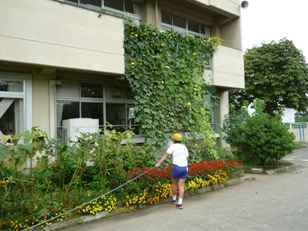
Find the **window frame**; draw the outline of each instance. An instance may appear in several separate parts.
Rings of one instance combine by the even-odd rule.
[[[26,73],[22,73],[12,72],[1,71],[0,74],[0,79],[6,81],[10,81],[10,80],[23,82],[22,83],[22,91],[18,92],[8,91],[0,91],[0,97],[3,98],[9,98],[17,100],[19,100],[19,113],[18,120],[17,133],[19,133],[32,128],[32,78],[31,74]]]
[[[109,89],[113,89],[117,86],[105,84],[104,82],[100,81],[85,81],[77,80],[74,82],[78,82],[79,94],[79,96],[71,97],[62,96],[58,96],[56,92],[56,109],[59,102],[59,101],[74,102],[78,102],[79,104],[79,118],[83,118],[82,115],[82,103],[101,103],[103,106],[103,124],[100,124],[100,129],[105,133],[106,130],[108,126],[107,125],[107,105],[108,103],[113,104],[124,104],[125,106],[125,124],[118,124],[112,125],[116,128],[117,127],[125,127],[125,129],[129,129],[131,125],[132,126],[136,126],[135,124],[131,124],[129,123],[128,112],[129,106],[130,106],[135,104],[134,100],[127,98],[115,98],[109,97],[108,98],[107,93]],[[81,94],[82,84],[84,83],[88,84],[91,83],[102,84],[103,96],[104,97],[100,98],[82,97]],[[61,122],[59,124],[59,118],[56,118],[56,130],[64,128]],[[72,81],[73,80],[62,80],[66,82]],[[56,117],[58,117],[57,114],[56,112]]]
[[[141,17],[134,12],[130,12],[126,11],[125,2],[125,0],[123,0],[123,11],[116,9],[111,7],[105,6],[104,0],[101,0],[101,5],[100,7],[93,5],[89,4],[85,4],[81,3],[81,0],[76,0],[76,2],[74,2],[71,0],[55,0],[69,5],[81,8],[90,10],[95,11],[99,13],[103,13],[109,15],[117,17],[124,18],[128,17],[135,21],[137,23],[139,23],[141,21]]]
[[[166,31],[171,30],[179,33],[185,35],[190,35],[195,36],[208,38],[211,36],[212,32],[211,26],[205,24],[199,21],[191,19],[188,17],[184,17],[173,13],[168,11],[162,10],[161,13],[161,23],[160,27],[162,31]],[[174,25],[174,17],[179,17],[185,19],[185,28]],[[199,25],[199,33],[189,30],[189,22],[193,22]],[[173,24],[169,24],[162,21],[163,17],[163,14],[167,15],[167,18],[171,17],[171,23]],[[208,29],[209,33],[207,34],[200,32],[202,31],[202,27]]]

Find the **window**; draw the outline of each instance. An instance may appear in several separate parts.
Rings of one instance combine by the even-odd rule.
[[[210,120],[212,129],[217,133],[218,133],[219,125],[219,112],[220,102],[217,92],[210,92],[206,95],[205,100],[205,107],[209,109],[210,113]]]
[[[162,12],[162,22],[166,24],[172,25],[172,15],[168,14],[164,12]]]
[[[80,0],[80,4],[90,5],[98,7],[101,7],[102,5],[102,1],[100,0]]]
[[[124,6],[125,12],[134,13],[134,9],[132,0],[124,0]]]
[[[209,37],[210,35],[210,28],[205,25],[201,23],[179,16],[168,13],[163,11],[162,14],[162,24],[161,26],[163,30],[173,30],[179,33],[184,34],[192,34],[192,35]]]
[[[15,100],[11,99],[8,99],[0,98],[0,135],[4,134],[5,135],[14,135],[16,132],[16,125],[15,120],[16,122],[15,108],[16,110]]]
[[[188,26],[188,30],[194,32],[199,33],[200,31],[200,24],[195,22],[189,21]]]
[[[104,0],[104,5],[105,7],[109,7],[117,10],[124,11],[124,5],[123,0]]]
[[[75,5],[81,5],[87,7],[88,5],[90,9],[94,7],[100,7],[98,8],[105,7],[106,7],[121,11],[125,12],[134,13],[132,0],[65,0],[67,3]]]
[[[96,98],[103,98],[103,86],[99,84],[95,84],[83,83],[81,85],[81,97]]]
[[[13,135],[20,132],[24,130],[25,126],[24,122],[25,122],[23,107],[24,107],[24,100],[25,96],[23,86],[24,88],[24,81],[20,80],[16,80],[2,79],[0,82],[0,137],[2,134],[9,135]],[[3,73],[0,73],[0,77],[1,75]]]
[[[99,119],[99,123],[100,127],[103,127],[104,123],[104,121],[103,104],[101,103],[86,102],[82,102],[81,105],[81,118],[86,118]]]
[[[71,119],[80,117],[80,107],[79,102],[70,101],[58,100],[57,103],[57,123],[58,127],[64,126],[63,125],[63,120]]]
[[[107,103],[106,106],[107,113],[106,114],[106,118],[108,123],[110,124],[117,130],[123,131],[127,129],[127,113],[126,106],[125,104]]]
[[[22,81],[14,80],[0,80],[0,91],[9,92],[22,92],[23,90],[23,85]]]
[[[78,118],[88,118],[99,119],[99,125],[101,129],[105,129],[107,124],[111,124],[114,129],[122,131],[134,126],[133,121],[128,119],[129,113],[128,114],[129,107],[132,107],[133,100],[129,98],[130,94],[129,88],[122,83],[112,83],[112,86],[108,86],[101,82],[89,82],[67,81],[63,80],[57,87],[56,93],[57,101],[57,133],[59,138],[65,138],[66,133],[63,128],[63,120]]]
[[[71,3],[75,5],[78,5],[78,0],[65,0],[66,2]]]
[[[134,13],[133,10],[133,5],[132,0],[104,0],[104,6],[107,7],[115,9],[121,11],[132,13]]]
[[[173,15],[175,16],[171,17],[173,18],[173,26],[175,26],[186,29],[186,19],[178,16]]]

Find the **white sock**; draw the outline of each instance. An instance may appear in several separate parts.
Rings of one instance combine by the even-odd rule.
[[[183,203],[183,198],[179,198],[178,201],[178,203],[179,205]]]
[[[176,201],[177,197],[176,195],[172,195],[172,200]]]

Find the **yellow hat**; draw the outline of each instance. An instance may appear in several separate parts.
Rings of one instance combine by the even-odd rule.
[[[173,135],[172,133],[171,139],[174,141],[178,142],[182,141],[183,137],[181,133],[174,133]]]

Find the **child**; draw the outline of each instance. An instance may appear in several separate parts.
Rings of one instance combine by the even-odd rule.
[[[173,142],[169,147],[166,152],[160,159],[157,163],[155,167],[159,167],[164,160],[169,156],[167,155],[172,155],[172,161],[173,165],[172,170],[172,203],[176,203],[176,207],[180,209],[183,209],[183,201],[185,186],[185,179],[187,178],[188,174],[188,157],[189,155],[187,147],[183,144],[181,143],[183,139],[183,136],[179,133],[174,133],[171,138]],[[179,197],[177,202],[177,200],[177,192],[179,192]]]

